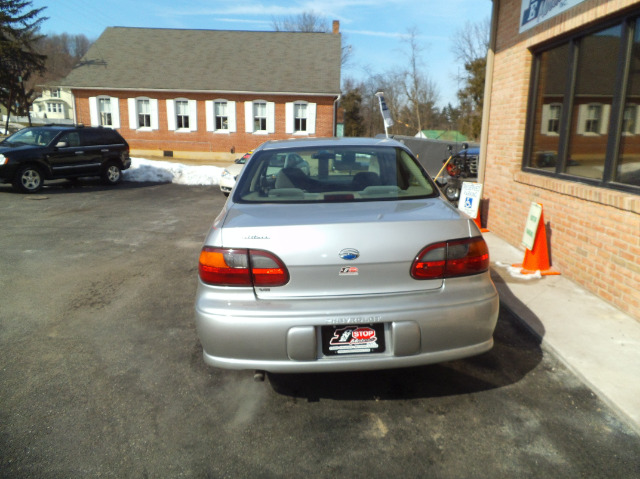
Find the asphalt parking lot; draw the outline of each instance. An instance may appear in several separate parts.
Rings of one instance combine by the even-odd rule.
[[[505,477],[598,477],[637,478],[640,470],[640,438],[554,357],[542,351],[537,341],[506,310],[500,314],[493,351],[474,358],[426,367],[381,372],[299,375],[270,375],[264,383],[254,383],[251,372],[215,370],[204,366],[193,320],[198,254],[206,231],[226,199],[217,188],[144,183],[124,183],[113,189],[87,180],[75,185],[59,182],[32,196],[14,194],[8,185],[0,185],[0,478],[137,477]]]

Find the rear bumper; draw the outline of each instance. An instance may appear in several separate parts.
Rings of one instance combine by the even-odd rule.
[[[286,301],[257,301],[250,290],[223,293],[200,282],[196,304],[196,323],[205,362],[211,366],[228,369],[253,369],[287,373],[368,370],[416,366],[458,359],[482,353],[492,348],[499,307],[498,295],[487,273],[473,277],[448,280],[443,288],[432,292],[344,298],[329,298]],[[384,323],[386,347],[384,353],[334,356],[325,356],[322,351],[320,326]]]

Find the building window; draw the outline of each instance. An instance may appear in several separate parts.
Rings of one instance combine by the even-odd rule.
[[[263,134],[270,134],[275,133],[275,103],[263,100],[245,101],[245,130],[248,133]]]
[[[303,101],[285,103],[285,131],[287,134],[300,135],[310,135],[315,134],[315,128],[317,103]]]
[[[560,120],[562,108],[562,105],[558,104],[552,104],[549,108],[549,116],[547,128],[548,133],[558,134],[559,132]]]
[[[601,130],[603,110],[603,104],[586,104],[588,105],[583,105],[579,108],[578,127],[578,133],[585,135],[597,135],[601,134]]]
[[[640,21],[637,10],[634,17],[629,16],[616,24],[609,24],[600,30],[590,29],[587,33],[580,32],[551,48],[534,52],[532,91],[530,97],[526,146],[523,164],[524,170],[605,187],[640,193],[640,150],[638,106],[640,102]]]
[[[52,89],[50,92],[52,98],[59,98],[61,97],[60,93],[60,89]]]
[[[176,116],[176,123],[177,129],[189,129],[189,102],[186,100],[176,100],[175,104]]]
[[[215,130],[229,130],[228,115],[228,105],[226,101],[214,101],[214,108]]]
[[[113,126],[112,117],[111,107],[111,103],[110,98],[98,98],[99,121],[101,126],[109,126],[109,127]]]
[[[636,134],[638,127],[637,120],[638,110],[638,106],[633,104],[627,104],[624,109],[622,121],[621,131],[623,135],[632,135]]]
[[[138,99],[136,105],[137,103],[138,128],[151,128],[151,116],[150,99]]]
[[[253,103],[253,132],[266,132],[267,128],[267,102],[258,101]]]
[[[307,132],[307,103],[294,103],[294,132]]]
[[[63,109],[62,104],[58,103],[47,103],[47,111],[50,113],[62,113]]]

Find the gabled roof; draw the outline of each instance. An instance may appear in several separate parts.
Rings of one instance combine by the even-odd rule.
[[[67,77],[58,82],[62,87],[100,89],[194,91],[219,92],[296,93],[327,95],[337,95],[340,91],[341,36],[334,33],[265,32],[108,27]]]

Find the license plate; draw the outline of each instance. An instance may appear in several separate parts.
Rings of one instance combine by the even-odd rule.
[[[324,356],[346,355],[380,353],[385,352],[384,324],[378,323],[379,324],[332,326],[322,326],[322,345]]]

